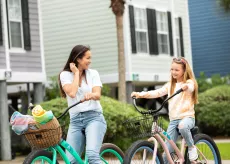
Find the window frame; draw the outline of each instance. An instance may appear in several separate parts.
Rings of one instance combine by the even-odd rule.
[[[139,7],[133,6],[134,8],[134,17],[135,31],[136,39],[135,37],[136,43],[136,48],[137,54],[147,54],[151,53],[149,51],[149,45],[148,30],[148,24],[147,15],[147,11],[145,7]],[[139,9],[144,10],[144,17],[146,18],[142,19],[144,18],[141,19],[143,21],[144,20],[145,22],[146,24],[145,25],[146,29],[137,28],[136,23],[137,19],[140,20],[140,17],[139,19],[136,15],[136,10]],[[146,36],[146,46],[147,52],[141,52],[139,46],[140,48],[140,43],[139,45],[140,41],[138,44],[138,37],[137,33],[139,32],[145,32]]]
[[[169,38],[168,23],[168,16],[166,11],[164,11],[156,10],[156,17],[157,29],[158,45],[159,54],[168,55],[170,55],[170,42]],[[167,37],[167,51],[168,51],[167,53],[163,53],[162,48],[160,44],[161,44],[160,42],[159,35],[166,35]],[[166,22],[165,20],[165,22],[162,20],[157,19],[160,17],[158,17],[159,13],[164,13],[165,17]],[[164,32],[164,30],[157,28],[159,27],[159,23],[163,23],[164,24],[166,28]]]
[[[19,8],[21,13],[21,17],[20,20],[12,19],[10,18],[9,13],[10,6],[9,4],[9,0],[7,0],[7,8],[8,20],[7,24],[8,23],[9,40],[10,47],[9,51],[13,53],[20,52],[18,53],[23,53],[25,52],[24,47],[24,42],[23,27],[22,12],[21,0],[17,0],[19,3]],[[11,27],[10,23],[13,22],[20,23],[21,39],[21,47],[14,47],[12,46]]]
[[[181,43],[180,32],[179,21],[179,17],[175,17],[175,32],[176,30],[175,36],[176,44],[177,52],[178,56],[181,56],[182,52],[181,51]]]

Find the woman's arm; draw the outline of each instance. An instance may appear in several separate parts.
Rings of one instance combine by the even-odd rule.
[[[63,87],[64,92],[69,96],[72,98],[75,98],[76,96],[77,90],[78,92],[79,82],[79,72],[75,72],[77,73],[74,73],[74,78],[72,83],[70,84],[65,84]]]
[[[63,87],[64,92],[69,96],[72,98],[75,98],[76,96],[77,90],[78,92],[79,82],[79,71],[77,67],[76,68],[75,63],[70,63],[70,70],[74,73],[74,77],[72,83],[70,84],[65,84]]]
[[[100,86],[96,86],[92,88],[92,93],[86,93],[84,97],[84,101],[91,100],[100,100],[101,94],[101,87]]]

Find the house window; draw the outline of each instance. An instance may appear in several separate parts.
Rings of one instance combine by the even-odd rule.
[[[8,0],[7,3],[8,1],[7,7],[8,5],[8,19],[9,33],[10,47],[13,48],[23,48],[23,37],[22,20],[22,15],[21,4],[21,0]]]
[[[162,54],[169,54],[169,40],[168,25],[168,21],[167,12],[162,12],[158,11],[156,12],[157,24],[157,32],[159,53]]]
[[[137,48],[137,52],[142,53],[148,53],[148,35],[147,22],[146,9],[139,8],[135,8],[134,11],[135,25],[136,41]]]
[[[180,31],[179,26],[179,19],[177,18],[175,18],[175,22],[176,32],[176,43],[178,56],[181,56],[181,48],[180,37],[180,33],[179,29]]]

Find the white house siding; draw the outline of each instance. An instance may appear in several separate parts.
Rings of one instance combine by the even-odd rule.
[[[30,25],[31,45],[31,50],[24,53],[10,53],[10,62],[11,68],[13,72],[42,72],[42,63],[40,45],[39,26],[38,6],[37,1],[38,0],[28,0],[29,6],[29,13]]]
[[[91,46],[92,56],[92,63],[91,67],[98,70],[102,78],[102,80],[105,84],[107,78],[103,78],[107,75],[112,77],[117,74],[118,65],[117,48],[116,25],[115,17],[110,8],[109,9],[110,0],[103,0],[99,1],[91,0],[78,1],[68,0],[62,1],[64,0],[41,0],[42,14],[43,21],[44,43],[45,56],[47,76],[49,77],[58,75],[58,74],[63,68],[66,62],[71,50],[75,45],[79,44],[83,44]]]
[[[2,22],[1,21],[0,23],[2,23],[2,32],[3,45],[0,45],[0,69],[6,69],[6,57],[5,53],[4,40],[4,32],[3,17],[2,8],[2,3],[1,6],[0,5],[1,9],[1,18]],[[0,1],[1,4],[2,2],[3,1]]]
[[[129,75],[129,79],[133,80],[133,74],[139,74],[139,82],[152,82],[152,84],[157,83],[163,83],[169,80],[170,74],[170,65],[173,58],[169,55],[165,55],[161,54],[157,55],[141,54],[132,54],[131,48],[131,44],[130,29],[128,12],[126,12],[126,19],[128,19],[125,23],[126,29],[126,45],[128,57],[130,61]],[[182,17],[183,27],[184,48],[185,56],[191,62],[191,55],[190,38],[188,18],[187,1],[181,0],[176,0],[174,4],[174,16]],[[161,11],[172,11],[171,2],[173,1],[169,0],[160,1],[156,0],[133,0],[128,2],[128,4],[138,7],[150,8]],[[175,46],[174,48],[174,57],[175,55]],[[173,12],[172,15],[173,17]]]
[[[191,45],[190,28],[189,14],[188,7],[188,1],[186,0],[175,0],[175,6],[174,4],[175,10],[174,8],[175,14],[175,16],[182,17],[183,29],[183,33],[184,49],[185,58],[188,60],[190,65],[192,66],[192,54]]]

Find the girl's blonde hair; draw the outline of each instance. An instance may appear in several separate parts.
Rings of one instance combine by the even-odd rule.
[[[174,58],[172,62],[173,63],[181,64],[182,65],[184,70],[183,80],[184,84],[188,79],[191,79],[194,83],[195,87],[194,85],[194,90],[192,98],[194,102],[194,104],[197,104],[198,102],[198,85],[193,72],[189,64],[185,58],[181,57],[179,58]],[[170,90],[170,94],[171,96],[174,92],[175,86],[177,81],[172,76],[171,74],[170,87],[171,85]]]

